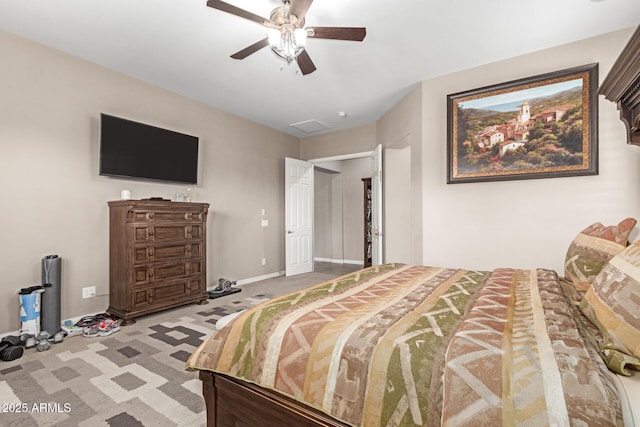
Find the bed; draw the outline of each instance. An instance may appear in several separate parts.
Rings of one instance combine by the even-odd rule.
[[[554,271],[506,269],[480,271],[397,264],[389,264],[372,267],[274,299],[247,310],[208,339],[193,353],[186,367],[201,370],[209,426],[244,425],[350,425],[375,426],[398,425],[629,425],[628,400],[620,398],[620,382],[610,373],[601,353],[610,344],[580,308],[588,294],[573,282],[561,280]],[[626,255],[626,237],[636,221],[628,219],[613,227],[596,224],[582,231],[567,256],[578,278],[592,280],[582,272],[591,271],[598,262],[604,272],[611,261],[606,255],[617,246]],[[608,358],[611,365],[625,375],[640,367],[640,362],[625,349]],[[589,262],[582,261],[580,251],[590,254]],[[587,246],[595,241],[594,246],[607,246],[602,251]],[[621,242],[609,241],[609,237],[625,240]],[[640,257],[640,243],[635,247]]]
[[[204,342],[190,357],[185,368],[200,371],[209,426],[484,426],[511,425],[640,426],[640,344],[640,242],[628,243],[628,238],[637,221],[630,217],[614,225],[592,224],[579,232],[567,251],[563,275],[547,269],[501,269],[483,271],[415,265],[389,264],[374,266],[263,303],[238,315]],[[640,92],[640,70],[631,73],[628,64],[640,57],[640,28],[603,84],[600,92],[618,104],[632,143],[636,143],[640,121],[639,104],[627,103],[640,97],[627,95]]]

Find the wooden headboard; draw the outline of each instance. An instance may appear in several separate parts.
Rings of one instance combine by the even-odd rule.
[[[624,122],[627,129],[627,143],[640,146],[640,25],[634,33],[614,64],[612,68],[600,86],[598,93],[604,95],[606,99],[616,103],[620,114],[620,119]]]

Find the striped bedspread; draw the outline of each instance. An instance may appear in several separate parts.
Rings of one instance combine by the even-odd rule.
[[[338,419],[356,426],[545,426],[622,425],[621,409],[613,383],[604,365],[578,327],[574,317],[575,310],[565,297],[556,273],[548,270],[497,269],[491,272],[393,264],[368,268],[261,304],[248,311],[206,340],[187,361],[187,368],[220,372],[275,390],[318,408]]]

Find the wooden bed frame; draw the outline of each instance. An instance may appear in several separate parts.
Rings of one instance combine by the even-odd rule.
[[[200,371],[199,377],[203,384],[203,393],[206,405],[207,419],[207,426],[224,427],[256,427],[265,425],[283,427],[309,427],[313,426],[344,427],[349,425],[338,421],[320,411],[288,397],[273,391],[220,374],[207,371]]]
[[[208,427],[242,426],[255,427],[270,425],[281,427],[340,426],[348,426],[309,406],[273,391],[220,374],[200,370],[200,378],[203,383],[203,393],[206,404]],[[600,87],[599,92],[607,99],[617,104],[622,120],[627,128],[629,144],[640,145],[640,26],[639,26]]]

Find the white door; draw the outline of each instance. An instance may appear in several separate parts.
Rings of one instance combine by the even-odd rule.
[[[373,245],[372,262],[373,265],[384,263],[383,244],[383,202],[382,179],[382,146],[378,145],[372,153],[372,215],[372,230],[373,238],[372,247]]]
[[[285,256],[286,260],[285,267],[285,275],[289,276],[313,271],[313,236],[314,168],[312,163],[296,159],[285,158]]]

